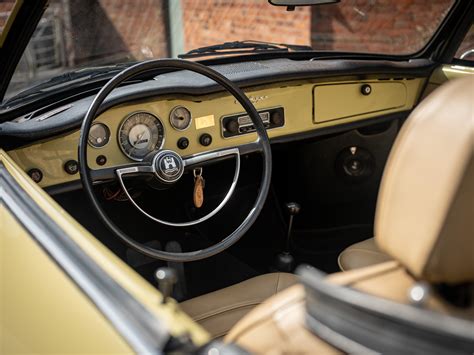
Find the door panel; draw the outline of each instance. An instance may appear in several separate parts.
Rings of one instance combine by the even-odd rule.
[[[474,67],[470,67],[457,65],[442,65],[435,70],[429,79],[426,88],[423,93],[422,98],[423,99],[440,86],[448,81],[467,76],[474,75]]]

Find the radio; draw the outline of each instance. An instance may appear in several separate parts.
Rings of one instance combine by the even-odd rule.
[[[222,134],[224,138],[227,138],[248,133],[255,132],[255,128],[253,123],[249,116],[244,114],[235,114],[237,115],[224,116],[221,121],[222,123]],[[263,123],[266,129],[271,129],[284,126],[285,120],[283,106],[275,108],[260,110],[258,112]]]

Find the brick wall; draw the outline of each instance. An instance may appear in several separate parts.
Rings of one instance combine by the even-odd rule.
[[[308,44],[317,49],[355,51],[361,52],[410,53],[419,49],[430,37],[442,18],[439,14],[449,7],[453,0],[343,0],[339,4],[310,7],[299,7],[293,12],[287,12],[284,7],[275,7],[268,4],[267,0],[182,0],[186,50],[211,44],[234,40],[251,39],[274,42],[283,42],[295,44]]]
[[[447,12],[453,0],[355,0],[342,2],[338,5],[331,5],[314,7],[312,14],[311,41],[313,48],[321,49],[366,52],[401,53],[411,53],[420,49],[428,40],[439,25],[442,18],[439,14]]]
[[[69,0],[73,53],[73,63],[79,64],[96,60],[100,63],[105,58],[112,62],[125,61],[129,59],[139,60],[156,57],[168,57],[168,50],[165,15],[163,7],[163,0],[126,0],[122,1],[110,0]]]
[[[14,6],[15,2],[15,0],[2,0],[0,3],[0,34],[6,24],[8,18]]]
[[[251,39],[263,41],[310,45],[317,49],[368,52],[409,53],[419,49],[428,39],[441,20],[440,12],[446,12],[453,0],[345,0],[338,4],[312,7],[297,7],[295,11],[289,12],[283,7],[272,6],[265,0],[181,0],[185,50],[228,41]],[[166,6],[168,0],[51,0],[51,6],[68,7],[69,15],[60,18],[69,18],[69,23],[63,24],[68,67],[85,63],[94,64],[124,61],[131,59],[140,60],[155,57],[167,57],[169,53]],[[13,0],[0,0],[0,13],[11,5]]]
[[[439,14],[446,12],[453,0],[345,0],[338,4],[312,7],[297,7],[295,11],[289,12],[283,7],[272,6],[265,0],[181,0],[185,51],[199,47],[223,42],[247,39],[274,42],[309,45],[316,49],[364,52],[399,53],[411,53],[421,48],[439,25],[442,18]],[[153,57],[165,57],[169,55],[169,51],[166,21],[166,0],[70,0],[72,26],[76,36],[74,40],[80,50],[76,50],[76,64],[91,58],[115,54],[120,61],[120,54],[140,60]],[[94,10],[94,17],[87,15]],[[88,31],[80,31],[85,27]]]
[[[136,59],[143,59],[157,57],[167,57],[168,51],[166,25],[166,16],[163,4],[164,0],[129,0],[125,1],[109,0],[100,0],[100,4],[115,27],[115,29],[123,40],[125,45]]]
[[[293,12],[287,12],[284,8],[271,6],[266,0],[181,0],[183,12],[185,50],[189,50],[194,48],[228,41],[241,40],[256,40],[274,42],[283,42],[294,44],[310,44],[310,31],[311,11],[309,7],[299,7]]]

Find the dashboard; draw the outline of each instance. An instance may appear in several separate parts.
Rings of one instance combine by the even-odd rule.
[[[94,122],[89,135],[88,158],[91,169],[115,168],[143,159],[149,154],[160,149],[172,149],[184,157],[203,152],[244,145],[254,142],[257,138],[251,122],[240,104],[228,93],[219,92],[211,94],[194,95],[178,94],[158,95],[115,105],[99,115]],[[411,110],[419,98],[425,79],[410,77],[387,78],[387,75],[370,75],[362,79],[355,77],[339,77],[320,79],[286,81],[265,85],[253,86],[244,90],[259,112],[271,140],[287,137],[296,137],[301,134],[315,132],[326,128]],[[41,187],[50,187],[78,181],[77,152],[79,133],[78,128],[10,151],[10,155]]]

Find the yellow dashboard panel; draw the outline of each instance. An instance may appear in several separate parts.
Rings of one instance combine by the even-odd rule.
[[[406,83],[400,82],[391,82],[367,81],[363,84],[357,83],[344,83],[337,85],[333,84],[323,85],[316,85],[314,89],[314,119],[315,123],[319,123],[373,113],[379,113],[404,106],[407,101],[407,90]]]
[[[312,80],[282,83],[244,90],[258,110],[277,108],[284,108],[284,126],[268,130],[268,136],[272,138],[307,132],[331,126],[372,118],[379,115],[409,110],[414,106],[419,96],[425,79],[412,79],[380,80],[376,77],[361,81],[349,77],[330,80]],[[256,140],[256,133],[249,133],[232,137],[224,137],[222,129],[222,120],[230,115],[246,114],[241,106],[228,92],[211,95],[193,96],[179,95],[158,97],[121,105],[112,108],[99,115],[95,121],[105,124],[110,132],[110,139],[102,148],[88,147],[88,155],[89,165],[92,169],[116,167],[134,162],[123,153],[119,145],[119,130],[124,119],[134,112],[148,112],[159,118],[163,126],[164,143],[162,148],[174,150],[184,157],[197,153],[247,144]],[[77,150],[79,135],[77,131],[7,152],[25,172],[37,168],[43,173],[39,186],[47,187],[78,180],[79,174],[70,175],[64,169],[66,162],[77,159]],[[190,126],[183,130],[174,129],[169,120],[170,113],[176,106],[183,106],[191,112],[192,118]],[[200,138],[204,133],[212,136],[212,143],[208,146],[203,146],[200,142]],[[177,141],[184,136],[190,143],[185,149],[178,148]],[[368,95],[364,95],[361,90],[363,85],[370,85],[373,91]],[[105,164],[100,166],[95,162],[99,156],[105,157]]]

